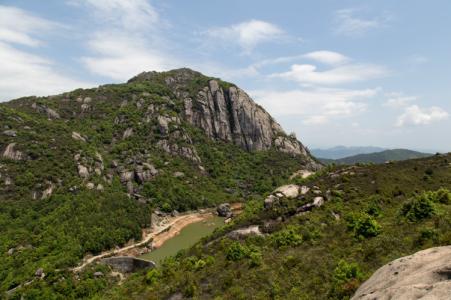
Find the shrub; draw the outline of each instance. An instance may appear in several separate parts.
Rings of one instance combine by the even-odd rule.
[[[408,202],[404,204],[401,210],[401,214],[409,220],[413,222],[419,221],[430,217],[436,213],[435,206],[433,202],[434,198],[432,193],[424,193],[415,197]]]
[[[439,238],[439,234],[435,229],[431,228],[424,228],[420,231],[420,235],[418,241],[420,245],[422,245],[426,244],[426,242],[430,241],[437,242]]]
[[[302,241],[302,237],[301,235],[297,233],[297,228],[293,226],[290,226],[285,229],[277,232],[272,235],[271,239],[273,244],[278,248],[283,247],[291,246],[291,247],[300,245]]]
[[[226,256],[227,260],[232,261],[237,261],[242,259],[246,257],[248,252],[248,248],[242,245],[238,242],[234,242],[227,248],[226,252]]]
[[[330,293],[331,298],[336,299],[348,299],[355,291],[363,278],[363,276],[357,263],[349,263],[343,260],[340,260],[335,269],[333,275],[333,280],[332,289]]]
[[[250,260],[250,266],[252,267],[256,267],[261,265],[262,263],[262,256],[261,252],[257,250],[258,251],[254,251],[250,252],[249,256]]]
[[[377,236],[381,231],[381,227],[375,219],[371,216],[365,213],[355,214],[348,217],[348,228],[352,230],[356,238],[361,239],[373,237]]]
[[[447,204],[451,202],[451,193],[448,189],[442,188],[435,192],[435,202],[439,202],[443,204]]]
[[[147,272],[145,279],[147,284],[151,285],[157,282],[160,277],[161,277],[161,273],[159,270],[159,269],[154,268]]]

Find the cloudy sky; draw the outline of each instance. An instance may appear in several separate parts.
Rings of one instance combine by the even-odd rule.
[[[451,151],[451,18],[451,0],[366,1],[236,0],[219,1],[195,0],[51,0],[41,1],[19,0],[0,0],[0,102],[26,95],[47,95],[82,87],[92,87],[100,84],[125,81],[137,73],[147,70],[167,70],[185,66],[238,84],[273,115],[288,132],[295,132],[300,140],[310,147],[324,147],[336,145],[365,145]]]

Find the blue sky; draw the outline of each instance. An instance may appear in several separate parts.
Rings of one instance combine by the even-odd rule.
[[[81,87],[92,87],[100,84],[124,81],[142,71],[188,67],[238,84],[273,115],[288,132],[295,132],[300,140],[310,147],[326,147],[340,144],[353,146],[360,145],[451,151],[451,116],[451,38],[450,1],[440,0],[426,2],[418,0],[400,1],[300,1],[230,0],[226,1],[146,0],[50,0],[44,1],[0,0],[0,101],[27,95],[49,95]]]

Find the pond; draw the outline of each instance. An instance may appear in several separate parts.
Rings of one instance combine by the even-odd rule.
[[[212,216],[212,217],[202,221],[190,224],[181,230],[179,234],[165,242],[162,246],[154,250],[139,257],[142,259],[154,261],[157,265],[164,259],[170,256],[176,255],[178,251],[189,248],[202,238],[209,235],[217,228],[224,225],[224,218],[216,216]]]

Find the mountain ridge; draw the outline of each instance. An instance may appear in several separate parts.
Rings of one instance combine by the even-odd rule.
[[[379,164],[388,162],[393,161],[398,161],[412,159],[422,158],[434,155],[433,154],[420,152],[407,149],[389,149],[383,151],[371,153],[360,154],[356,155],[333,160],[334,159],[327,159],[319,158],[320,161],[327,164],[335,163],[338,164],[345,164],[368,163],[374,163]]]

